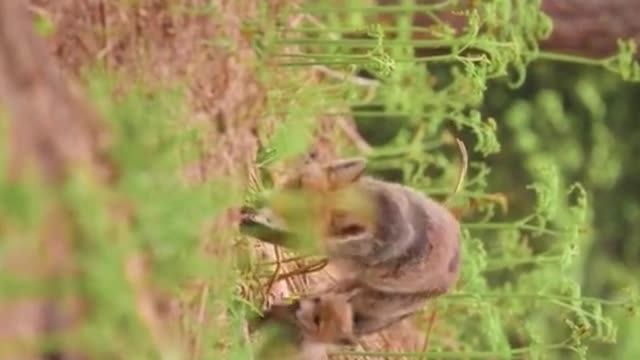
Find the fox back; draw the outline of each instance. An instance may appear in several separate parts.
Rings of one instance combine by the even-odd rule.
[[[377,220],[374,231],[362,234],[358,240],[348,238],[336,241],[337,247],[334,251],[336,258],[344,258],[345,271],[358,271],[358,277],[360,282],[378,291],[398,293],[430,293],[434,296],[448,291],[458,279],[460,256],[460,229],[458,220],[443,206],[425,195],[405,186],[381,181],[370,178],[362,178],[357,185],[363,188],[375,199]],[[363,242],[367,239],[375,245],[361,254],[356,251],[351,252],[343,250],[349,242]],[[340,257],[339,252],[345,253]]]
[[[285,184],[284,190],[299,190],[304,202],[314,209],[306,215],[315,217],[317,226],[321,228],[321,237],[330,259],[347,273],[369,287],[379,291],[408,293],[433,291],[434,295],[447,291],[457,279],[459,271],[460,253],[460,234],[458,221],[446,208],[423,194],[408,187],[363,176],[366,160],[359,158],[339,160],[324,166],[316,163],[310,163]],[[275,213],[287,221],[291,216],[291,210],[276,203]]]

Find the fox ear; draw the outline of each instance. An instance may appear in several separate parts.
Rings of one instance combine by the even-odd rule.
[[[325,166],[325,169],[327,173],[330,185],[335,189],[348,185],[358,180],[365,171],[367,162],[365,158],[359,157],[352,158],[342,159],[333,162]]]

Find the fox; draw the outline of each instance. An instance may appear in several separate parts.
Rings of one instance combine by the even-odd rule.
[[[303,198],[304,207],[290,201],[288,197],[275,195],[265,212],[245,209],[241,226],[258,239],[290,247],[296,247],[295,235],[286,228],[304,216],[314,219],[305,223],[319,233],[323,250],[330,262],[338,271],[338,278],[335,284],[319,291],[339,293],[361,289],[351,300],[354,314],[354,333],[359,336],[379,331],[419,311],[428,300],[448,292],[458,280],[461,260],[460,225],[455,216],[445,207],[429,197],[409,187],[364,175],[367,159],[357,157],[337,160],[324,164],[308,160],[298,172],[285,181],[280,190],[282,195],[292,191]],[[279,226],[272,228],[270,219]]]
[[[276,328],[276,333],[266,341],[257,353],[257,360],[324,360],[328,359],[328,351],[340,346],[351,346],[356,344],[356,340],[353,330],[353,311],[349,300],[358,290],[338,293],[328,293],[304,297],[289,303],[274,304],[259,317],[254,319],[249,325],[252,332],[270,325]]]

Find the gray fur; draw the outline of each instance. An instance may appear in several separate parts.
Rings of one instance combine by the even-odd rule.
[[[430,198],[408,187],[363,176],[354,177],[353,174],[359,173],[362,162],[341,160],[338,166],[329,164],[325,169],[335,178],[337,168],[349,175],[348,181],[336,181],[342,187],[347,186],[360,191],[374,203],[375,224],[372,228],[364,225],[360,227],[338,218],[337,224],[347,224],[351,230],[344,233],[336,231],[324,242],[329,259],[339,270],[341,277],[336,285],[322,292],[338,293],[356,288],[361,290],[350,300],[355,315],[354,333],[359,336],[379,331],[419,311],[428,299],[445,294],[458,280],[461,254],[459,223],[447,209]],[[355,164],[354,172],[344,168],[345,164]],[[334,218],[343,215],[333,213]]]

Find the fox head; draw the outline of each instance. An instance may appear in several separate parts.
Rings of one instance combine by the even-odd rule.
[[[329,192],[338,190],[346,187],[358,181],[363,174],[366,168],[366,159],[358,157],[341,159],[325,164],[321,164],[313,161],[305,163],[298,172],[294,173],[284,184],[284,188],[291,189],[302,189],[320,192]]]
[[[341,294],[327,293],[325,294],[299,300],[295,312],[296,318],[307,337],[307,340],[322,343],[340,345],[353,345],[357,342],[353,330],[354,320],[353,311],[350,302],[350,298],[354,294]]]
[[[359,181],[362,177],[366,168],[366,159],[355,156],[355,158],[340,159],[326,164],[311,162],[305,164],[285,182],[272,198],[270,206],[274,214],[290,227],[298,226],[305,231],[312,231],[321,238],[325,239],[356,231],[364,231],[372,227],[375,219],[373,199],[358,186]]]
[[[337,345],[353,345],[357,342],[354,333],[354,315],[350,301],[352,297],[361,290],[357,288],[349,291],[338,293],[324,293],[301,298],[291,303],[273,304],[255,324],[254,329],[269,321],[296,327],[300,330],[301,339],[308,342]]]

